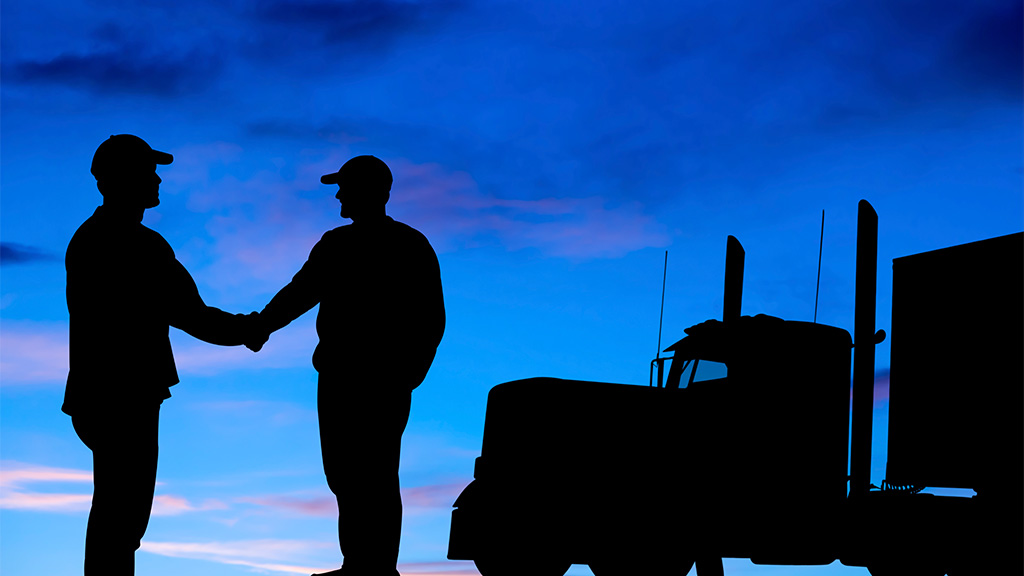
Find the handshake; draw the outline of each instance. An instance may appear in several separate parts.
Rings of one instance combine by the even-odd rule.
[[[243,327],[243,339],[242,343],[247,348],[254,352],[259,352],[268,340],[271,332],[265,325],[259,313],[255,311],[247,315],[243,316],[245,323]]]

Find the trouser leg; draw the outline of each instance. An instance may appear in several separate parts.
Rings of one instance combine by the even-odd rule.
[[[346,574],[375,576],[395,573],[399,550],[402,518],[402,505],[398,472],[402,436],[409,417],[411,395],[408,391],[396,394],[341,393],[326,387],[321,379],[319,406],[322,450],[328,485],[337,498],[339,510],[339,538]]]
[[[148,525],[155,489],[158,449],[158,420],[159,406],[138,412],[110,415],[76,416],[73,420],[76,431],[93,453],[93,473],[94,491],[86,535],[85,576],[130,576],[134,574],[134,556]]]

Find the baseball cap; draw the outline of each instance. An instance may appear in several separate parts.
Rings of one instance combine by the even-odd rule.
[[[135,171],[142,169],[148,170],[152,168],[153,164],[164,165],[172,164],[173,156],[168,153],[154,150],[140,137],[128,134],[121,134],[111,136],[100,145],[95,152],[91,167],[91,172],[98,180],[109,175]]]
[[[393,181],[392,173],[386,163],[373,155],[361,155],[348,160],[337,172],[324,175],[320,178],[323,184],[334,184],[359,185],[375,191],[386,192],[390,191]]]

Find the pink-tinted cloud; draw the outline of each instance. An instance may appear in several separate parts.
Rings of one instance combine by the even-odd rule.
[[[65,383],[68,371],[68,327],[66,323],[56,322],[39,322],[16,320],[5,320],[0,327],[0,376],[4,385],[43,384]]]
[[[71,513],[87,511],[91,503],[91,494],[83,493],[62,493],[38,492],[27,487],[42,483],[57,484],[77,483],[91,483],[93,475],[89,471],[41,466],[12,461],[1,461],[0,466],[0,509]]]
[[[204,161],[207,173],[202,175],[202,165],[190,166],[185,179],[191,185],[185,186],[188,209],[206,218],[205,228],[211,241],[196,239],[188,245],[177,249],[178,256],[200,281],[221,290],[232,290],[243,287],[253,295],[274,292],[286,283],[306,259],[311,248],[326,231],[343,223],[338,214],[338,204],[329,188],[319,183],[322,172],[337,170],[337,166],[326,170],[319,164],[308,163],[295,167],[295,174],[273,164],[243,179],[231,175],[214,178],[211,174],[213,169],[237,159],[230,149]],[[343,162],[337,152],[327,160],[327,165]]]
[[[187,205],[191,211],[206,215],[206,230],[210,239],[198,239],[178,250],[179,258],[194,272],[198,280],[222,291],[243,287],[254,294],[274,292],[286,283],[306,259],[311,248],[326,230],[349,223],[339,217],[339,205],[333,197],[333,188],[319,184],[319,175],[336,170],[350,155],[344,150],[307,154],[311,161],[291,168],[274,165],[243,178],[232,176],[211,177],[214,168],[233,159],[231,145],[217,145],[204,175],[201,165],[188,166],[180,187],[188,193]],[[385,158],[396,177],[388,213],[424,232],[439,253],[475,246],[498,245],[510,250],[535,249],[548,256],[578,259],[616,257],[647,247],[668,245],[668,230],[636,202],[613,204],[598,196],[574,195],[536,199],[504,198],[480,188],[469,173],[430,163],[420,164],[401,158]]]
[[[398,565],[399,572],[404,576],[465,576],[480,575],[474,563],[469,561],[443,561],[439,562],[426,562],[402,563]]]
[[[876,372],[874,382],[874,402],[877,404],[883,402],[887,402],[889,398],[889,376],[890,372],[888,368]]]
[[[226,504],[220,501],[213,499],[205,499],[202,504],[194,504],[182,497],[171,495],[155,495],[151,514],[155,516],[174,516],[190,512],[217,510],[224,510],[228,508]]]
[[[399,218],[421,228],[441,250],[496,241],[510,250],[536,249],[549,256],[577,259],[617,257],[642,248],[668,245],[667,229],[645,212],[642,204],[635,202],[614,206],[599,196],[573,196],[526,199],[503,198],[479,189],[469,173],[448,170],[437,164],[414,164],[402,158],[390,162],[396,178],[390,209]]]
[[[198,144],[189,144],[172,149],[174,161],[172,166],[159,170],[163,182],[161,191],[177,194],[199,188],[206,188],[211,182],[211,170],[229,166],[240,161],[243,155],[243,149],[237,144],[226,142],[210,142]]]
[[[184,377],[190,374],[207,376],[238,369],[260,369],[310,366],[310,358],[318,340],[313,325],[314,319],[311,315],[308,319],[301,319],[287,329],[275,334],[258,355],[241,346],[231,347],[214,346],[198,340],[172,329],[174,355],[179,374]],[[60,322],[41,322],[4,320],[0,334],[0,378],[5,386],[32,385],[62,385],[66,382],[69,366],[68,324]]]
[[[290,495],[273,495],[239,498],[235,501],[268,508],[292,514],[325,517],[336,517],[338,513],[337,503],[333,495],[300,496]],[[403,488],[402,493],[403,505],[407,513],[413,513],[427,509],[450,509],[455,500],[469,482],[452,483]]]
[[[143,541],[141,550],[148,553],[171,557],[204,560],[223,564],[249,567],[260,571],[279,572],[293,574],[308,574],[330,570],[338,567],[328,564],[313,566],[302,564],[303,559],[325,551],[335,552],[337,542],[315,542],[291,540],[261,539],[229,542],[161,542]],[[414,576],[471,576],[480,574],[471,562],[440,561],[430,562],[403,563],[398,565],[399,574]]]
[[[62,493],[37,491],[33,488],[39,484],[65,484],[70,483],[91,485],[93,477],[91,471],[41,466],[13,461],[1,461],[0,466],[0,509],[30,510],[44,512],[74,513],[87,511],[91,504],[91,493]],[[152,514],[158,516],[177,515],[188,512],[227,509],[226,504],[212,499],[205,500],[202,504],[194,504],[181,496],[160,494],[155,496]]]
[[[313,542],[292,540],[261,539],[229,542],[163,542],[143,541],[141,550],[148,553],[171,557],[205,560],[222,564],[244,566],[264,571],[304,574],[326,571],[337,567],[328,565],[314,566],[298,564],[301,560],[323,550],[334,550],[338,544],[334,542]]]
[[[91,504],[92,496],[88,494],[39,493],[5,489],[0,491],[0,509],[19,510],[27,510],[47,512],[62,512],[62,513],[87,511]]]
[[[455,500],[469,482],[449,483],[406,488],[402,490],[403,505],[407,508],[435,508],[450,509]]]
[[[886,368],[876,371],[874,378],[873,397],[873,402],[876,406],[881,403],[888,402],[889,396],[889,369]],[[852,400],[853,391],[851,387],[850,395]]]
[[[19,487],[29,483],[46,482],[92,482],[92,473],[84,470],[48,467],[22,463],[14,461],[0,461],[0,488]]]
[[[338,513],[337,502],[333,496],[321,496],[305,497],[269,495],[256,497],[240,497],[237,501],[269,508],[294,514],[327,517],[337,517]]]

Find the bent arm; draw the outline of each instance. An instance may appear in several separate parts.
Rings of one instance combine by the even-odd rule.
[[[174,260],[171,276],[169,297],[172,303],[169,310],[168,324],[185,332],[196,338],[212,344],[227,346],[240,345],[251,338],[257,329],[256,319],[253,315],[232,314],[205,304],[191,275],[178,261]]]

